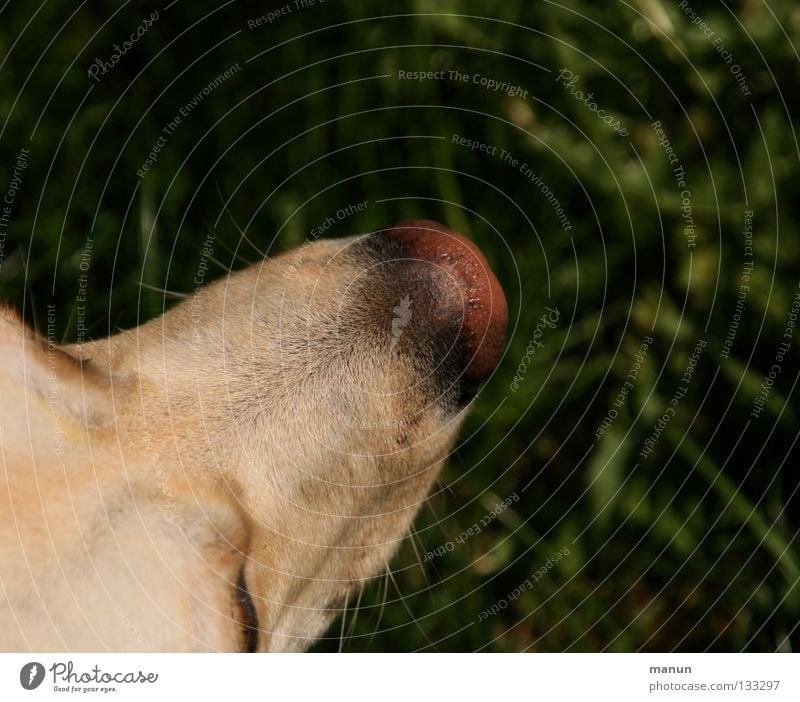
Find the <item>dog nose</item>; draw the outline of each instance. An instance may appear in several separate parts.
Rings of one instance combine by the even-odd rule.
[[[477,245],[462,235],[434,221],[422,220],[410,220],[399,223],[386,232],[388,236],[398,242],[408,258],[428,264],[428,277],[435,280],[432,293],[435,298],[427,306],[431,317],[430,322],[434,330],[453,330],[460,363],[461,383],[466,393],[470,393],[492,373],[501,358],[506,340],[507,320],[507,304],[501,285]]]

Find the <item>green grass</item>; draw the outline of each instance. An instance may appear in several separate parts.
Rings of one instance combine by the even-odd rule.
[[[93,238],[86,323],[94,336],[135,325],[174,303],[159,290],[190,293],[206,235],[216,234],[215,275],[301,243],[329,214],[345,204],[369,200],[368,210],[333,227],[332,236],[368,231],[412,216],[438,219],[470,235],[487,253],[508,294],[513,331],[503,363],[480,396],[456,454],[388,575],[367,586],[359,603],[319,646],[320,650],[788,650],[799,646],[800,579],[796,383],[799,369],[797,333],[759,418],[749,417],[777,351],[799,283],[797,36],[800,11],[790,0],[732,4],[691,2],[741,68],[751,95],[744,95],[724,57],[674,2],[553,3],[344,3],[332,1],[251,30],[246,21],[259,12],[242,3],[137,7],[99,1],[86,8],[8,6],[0,27],[1,188],[5,188],[21,147],[31,149],[0,258],[0,295],[41,325],[48,302],[57,301],[59,330],[74,339],[80,255]],[[181,122],[143,181],[136,174],[165,125],[215,77],[238,61],[243,69],[217,87]],[[486,90],[473,82],[397,80],[397,70],[455,70],[520,85],[528,99]],[[742,280],[744,211],[753,210],[753,265],[745,307],[728,359],[721,356]],[[686,173],[697,245],[686,246],[680,189],[651,123],[659,119]],[[85,74],[94,58],[107,58],[154,7],[161,18],[98,84]],[[708,343],[670,422],[647,459],[639,453],[677,391],[698,338]],[[510,386],[539,318],[549,304],[562,312],[515,393]],[[614,403],[645,335],[655,339],[610,430],[596,440],[595,431]],[[564,66],[580,77],[575,86],[620,120],[631,134],[620,137],[555,79]],[[476,535],[422,565],[423,554],[451,541],[514,493],[520,498]],[[455,145],[453,133],[506,149],[518,165]],[[522,162],[543,178],[570,220],[566,231],[541,188],[521,173]],[[571,552],[517,598],[507,598],[563,546]],[[479,623],[480,614],[505,599],[506,607]]]

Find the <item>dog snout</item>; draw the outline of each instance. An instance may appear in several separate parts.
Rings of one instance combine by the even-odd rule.
[[[399,288],[406,287],[406,294],[398,295],[398,304],[393,308],[392,342],[402,335],[405,327],[416,321],[417,332],[432,340],[437,368],[445,370],[451,382],[459,387],[459,399],[462,404],[470,400],[480,385],[493,371],[501,359],[506,339],[507,319],[507,303],[500,283],[477,245],[462,235],[436,222],[427,220],[408,220],[400,223],[382,233],[397,247],[396,251],[402,271],[399,276]]]

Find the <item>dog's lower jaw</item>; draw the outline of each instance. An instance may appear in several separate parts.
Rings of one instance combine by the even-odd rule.
[[[355,525],[349,534],[338,533],[324,538],[325,525],[317,521],[316,526],[309,529],[295,523],[294,541],[305,546],[294,553],[277,554],[275,550],[276,540],[270,537],[270,529],[254,533],[252,552],[248,556],[245,572],[253,593],[261,624],[260,651],[304,651],[315,643],[343,613],[357,601],[361,589],[369,586],[370,581],[388,570],[390,564],[418,510],[414,508],[395,515],[392,526],[382,524],[378,531],[366,526],[365,533],[357,533]],[[368,543],[372,536],[387,540]],[[303,521],[311,526],[315,523],[307,518]]]

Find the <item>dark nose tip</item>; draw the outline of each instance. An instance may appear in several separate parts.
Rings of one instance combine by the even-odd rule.
[[[492,373],[501,358],[505,343],[507,326],[507,303],[500,284],[480,250],[471,240],[436,222],[427,220],[410,220],[399,223],[387,231],[387,235],[400,243],[408,257],[432,264],[443,275],[438,275],[437,298],[432,308],[436,318],[434,323],[457,328],[459,345],[464,359],[462,381],[465,386],[475,388]]]

